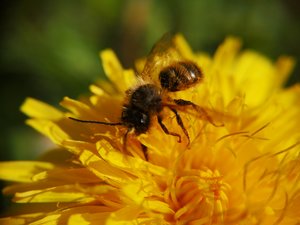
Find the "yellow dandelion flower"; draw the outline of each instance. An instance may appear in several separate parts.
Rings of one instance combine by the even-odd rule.
[[[194,53],[181,35],[175,35],[173,42],[181,58],[189,62],[194,62],[200,67],[203,78],[200,83],[184,90],[166,94],[173,99],[183,99],[194,103],[200,107],[179,106],[177,115],[167,103],[160,112],[163,125],[155,119],[156,113],[145,114],[152,120],[145,132],[135,133],[129,129],[120,116],[124,110],[124,98],[139,86],[148,82],[136,77],[134,71],[123,68],[114,53],[110,49],[100,53],[105,72],[110,81],[91,86],[91,96],[78,100],[64,98],[61,105],[69,111],[63,112],[35,99],[28,98],[22,106],[22,111],[30,117],[26,123],[48,137],[63,150],[54,152],[52,159],[38,161],[4,162],[0,163],[0,178],[18,183],[5,187],[4,193],[13,195],[13,201],[20,204],[23,208],[0,220],[2,224],[123,224],[200,224],[298,224],[300,220],[300,172],[300,162],[299,158],[300,146],[300,89],[298,84],[285,89],[284,84],[294,64],[290,57],[280,57],[275,63],[256,52],[248,50],[240,51],[240,40],[230,37],[221,44],[212,57],[202,53]],[[151,76],[164,69],[170,61],[176,61],[178,56],[169,49],[161,47],[161,52],[154,56],[149,56],[153,63],[150,69]],[[111,126],[92,123],[76,122],[68,117],[119,124]],[[138,61],[136,67],[140,74],[144,73],[147,62],[143,60]],[[159,54],[163,54],[165,58],[160,58]],[[71,155],[65,155],[66,149]],[[184,72],[191,72],[191,67]]]

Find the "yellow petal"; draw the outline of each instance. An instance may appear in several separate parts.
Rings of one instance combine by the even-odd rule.
[[[189,45],[185,39],[182,34],[177,34],[176,36],[175,34],[174,41],[175,45],[178,49],[178,50],[183,57],[187,59],[193,59],[193,54],[192,50]]]
[[[132,201],[138,206],[142,206],[148,210],[150,210],[158,212],[167,214],[168,213],[174,213],[174,211],[170,208],[168,204],[162,201],[157,200],[149,198],[149,200],[147,197],[151,196],[152,193],[155,193],[155,191],[151,190],[151,185],[150,181],[144,180],[135,180],[137,181],[130,182],[122,188],[123,193]],[[128,204],[132,204],[132,202],[128,202]]]
[[[75,207],[63,210],[59,210],[59,211],[48,215],[41,219],[39,219],[32,223],[29,224],[32,225],[45,225],[43,224],[52,225],[62,225],[66,224],[70,225],[89,224],[93,225],[104,224],[110,213],[108,208],[103,206],[78,206],[80,207]]]
[[[111,213],[111,209],[107,207],[103,206],[81,206],[73,208],[63,211],[61,218],[62,221],[65,221],[65,224],[74,225],[89,224],[93,224],[98,225],[99,223],[104,224],[104,223]]]
[[[108,77],[121,93],[125,93],[125,91],[129,89],[133,85],[133,81],[135,81],[135,75],[133,71],[131,70],[123,70],[123,69],[119,61],[113,51],[109,49],[103,51],[99,54],[102,60],[103,66],[105,72]]]
[[[143,58],[138,58],[140,59],[135,60],[135,65],[136,71],[139,73],[137,74],[141,74],[145,66],[147,60],[144,56]]]
[[[209,67],[205,69],[206,75],[209,79],[206,79],[209,81],[210,87],[208,90],[212,93],[221,93],[225,105],[232,100],[232,98],[236,97],[236,92],[234,84],[235,77],[233,75],[233,65],[237,56],[241,44],[238,38],[229,37],[219,46],[213,58],[212,62]],[[211,93],[205,93],[208,95]]]
[[[48,215],[44,217],[43,218],[29,224],[32,225],[59,225],[59,222],[60,214],[58,214],[50,215],[52,214]]]
[[[111,213],[108,219],[107,224],[115,224],[112,222],[119,223],[120,221],[124,221],[125,223],[133,220],[136,219],[141,211],[141,207],[140,206],[136,206],[128,205],[116,211]]]
[[[14,201],[19,202],[17,203],[22,203],[47,202],[86,202],[91,201],[94,199],[93,198],[87,195],[75,186],[71,185],[62,185],[64,186],[59,186],[51,188],[36,190],[29,191],[15,194]]]
[[[137,217],[137,216],[140,212],[140,209],[137,207],[128,206],[116,211],[111,213],[107,219],[104,224],[107,225],[130,225],[149,224],[164,224],[162,219],[160,220],[157,218]],[[161,215],[159,216],[162,217]]]
[[[82,151],[79,158],[83,165],[87,166],[87,168],[91,170],[94,174],[103,180],[114,184],[119,186],[120,185],[127,182],[131,178],[124,172],[119,169],[112,166],[89,150],[82,150]]]
[[[31,98],[27,98],[21,107],[21,111],[25,113],[27,115],[33,118],[38,118],[52,120],[58,120],[62,118],[64,114],[55,108],[45,103],[35,99]]]
[[[68,225],[91,225],[95,224],[96,225],[100,224],[104,224],[104,220],[105,222],[109,216],[110,213],[106,212],[102,212],[104,213],[86,213],[74,214],[69,217],[68,221]]]
[[[92,173],[86,168],[72,168],[68,169],[64,168],[61,169],[59,168],[49,171],[47,171],[40,173],[37,174],[33,177],[34,181],[49,179],[59,181],[61,181],[63,185],[63,183],[72,183],[75,181],[78,183],[96,183],[101,181],[99,178]]]
[[[167,173],[166,172],[165,168],[157,166],[153,164],[141,159],[136,157],[126,156],[121,152],[120,151],[116,151],[107,141],[103,140],[97,142],[96,148],[97,147],[99,153],[104,160],[108,162],[113,166],[119,168],[125,169],[136,173],[140,172],[144,174],[147,172],[153,173],[153,174],[162,176]]]
[[[240,93],[245,94],[245,103],[251,107],[256,106],[262,103],[272,92],[270,91],[277,91],[274,88],[274,84],[276,72],[271,62],[266,58],[254,52],[248,51],[242,54],[237,61],[234,67],[235,81]]]
[[[284,56],[280,56],[275,65],[276,67],[277,73],[278,73],[276,78],[277,82],[277,86],[279,87],[284,85],[292,71],[295,66],[295,61],[292,57]]]
[[[78,115],[83,115],[87,114],[88,117],[90,115],[94,112],[91,109],[91,107],[84,103],[80,101],[72,99],[68,97],[64,97],[63,101],[60,102],[60,106],[61,105],[65,108],[71,111],[73,114]]]
[[[18,217],[7,217],[3,218],[0,218],[0,224],[3,225],[20,225],[25,224],[26,219]]]
[[[60,128],[57,124],[53,122],[48,120],[36,119],[30,119],[26,121],[26,123],[34,128],[41,133],[48,137],[56,144],[61,144],[64,140],[69,139],[69,135]]]
[[[28,182],[32,182],[32,177],[36,174],[42,171],[54,169],[54,165],[50,163],[45,162],[31,161],[19,161],[17,162],[1,162],[0,165],[0,179],[9,180],[7,181]]]
[[[35,218],[39,216],[43,215],[43,213],[36,213],[32,214],[19,215],[16,217],[10,217],[0,218],[0,224],[3,225],[22,225],[29,224],[29,221],[31,221]]]
[[[233,37],[229,37],[225,39],[225,40],[218,48],[214,56],[213,67],[213,69],[217,69],[218,71],[222,72],[222,74],[230,72],[232,68],[232,65],[237,55],[241,45],[241,41],[237,38]]]
[[[104,95],[105,91],[101,88],[96,85],[92,84],[89,88],[92,93],[98,96],[100,96]]]

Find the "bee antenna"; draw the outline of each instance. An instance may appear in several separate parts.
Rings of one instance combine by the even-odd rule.
[[[101,124],[105,125],[114,126],[122,125],[124,124],[120,122],[114,123],[105,122],[92,120],[83,120],[71,117],[67,117],[70,119],[78,122],[87,123]]]

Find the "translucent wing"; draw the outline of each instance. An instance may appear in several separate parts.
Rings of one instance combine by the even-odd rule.
[[[173,107],[177,109],[177,110],[188,114],[201,119],[201,120],[206,121],[216,127],[221,127],[225,126],[226,123],[229,123],[237,119],[236,117],[231,115],[227,114],[224,112],[219,111],[205,107],[200,106],[196,105],[188,107],[187,106],[183,107],[181,107],[177,105]]]
[[[193,102],[181,99],[174,99],[169,103],[165,103],[164,106],[166,106],[170,108],[171,109],[175,109],[177,110],[188,114],[199,118],[208,122],[213,125],[217,127],[222,127],[226,123],[231,121],[236,120],[236,117],[214,109],[212,109],[194,104]]]
[[[148,82],[154,82],[154,83],[158,82],[158,75],[161,70],[167,66],[177,61],[182,60],[182,56],[176,47],[174,43],[173,35],[169,33],[167,33],[154,45],[150,52],[150,53],[147,58],[146,61],[145,65],[142,71],[139,75],[140,75],[142,79]]]

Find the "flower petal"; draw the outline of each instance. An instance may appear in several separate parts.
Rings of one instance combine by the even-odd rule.
[[[120,93],[126,93],[124,92],[133,86],[135,79],[135,75],[133,71],[131,70],[123,70],[123,69],[119,61],[113,51],[109,49],[108,49],[101,52],[100,55],[101,58],[103,63],[103,67],[106,74],[112,83],[116,86]]]
[[[96,146],[100,155],[105,161],[109,162],[112,166],[117,168],[121,168],[128,171],[134,171],[136,175],[136,173],[141,173],[145,175],[145,173],[149,172],[153,174],[154,175],[158,175],[162,176],[166,174],[166,170],[162,167],[156,166],[144,160],[135,157],[127,156],[123,157],[125,156],[120,151],[116,151],[107,141],[103,140],[102,140],[98,142]]]
[[[21,111],[25,113],[27,115],[33,118],[47,119],[50,120],[58,120],[62,118],[64,114],[55,108],[45,103],[35,99],[31,98],[27,98],[21,107]]]
[[[20,203],[25,203],[46,202],[88,202],[93,200],[95,198],[93,198],[87,194],[81,191],[80,188],[73,185],[62,185],[64,186],[59,186],[51,188],[36,190],[29,191],[15,194],[14,201]]]
[[[38,119],[29,119],[25,122],[29,125],[41,133],[48,137],[56,144],[60,145],[64,140],[69,139],[69,135],[60,128],[62,127],[59,126],[54,122],[48,120]]]
[[[45,162],[33,161],[19,161],[17,162],[1,162],[0,165],[0,179],[9,180],[9,181],[28,182],[32,182],[32,180],[33,176],[40,172],[50,170],[54,168],[54,165],[50,163]]]

